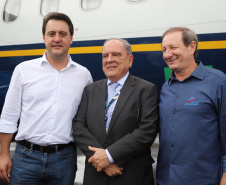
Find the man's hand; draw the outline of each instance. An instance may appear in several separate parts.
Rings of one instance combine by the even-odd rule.
[[[9,179],[11,171],[12,163],[11,159],[10,158],[9,152],[11,140],[12,140],[13,134],[9,133],[0,133],[0,147],[1,145],[0,152],[0,178],[4,180],[5,182],[9,183],[10,181]]]
[[[12,164],[12,162],[9,156],[0,156],[0,178],[6,182],[6,183],[10,183],[9,177],[10,177],[11,170]]]
[[[106,153],[104,149],[98,148],[93,147],[89,146],[88,149],[94,152],[94,155],[93,156],[89,158],[88,162],[93,164],[92,165],[97,169],[97,172],[101,172],[103,169],[107,168],[110,164],[109,160]]]
[[[222,176],[220,185],[226,185],[226,172],[224,172]]]
[[[109,164],[111,165],[109,166],[103,170],[108,176],[112,177],[120,175],[122,175],[122,172],[123,168],[118,167],[114,162],[113,164]]]

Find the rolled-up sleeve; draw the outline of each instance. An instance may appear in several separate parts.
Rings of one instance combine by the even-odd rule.
[[[17,130],[17,126],[18,120],[20,116],[21,111],[21,107],[22,91],[23,91],[22,84],[22,74],[19,66],[17,66],[14,71],[12,76],[8,91],[6,96],[5,101],[2,112],[0,122],[0,132],[3,133],[15,133]]]

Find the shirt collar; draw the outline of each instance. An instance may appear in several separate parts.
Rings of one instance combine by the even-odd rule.
[[[199,79],[202,80],[203,80],[205,71],[205,68],[201,61],[197,61],[195,62],[199,65],[197,67],[191,75],[191,76],[187,77],[190,78],[192,76]],[[170,75],[168,82],[168,84],[170,84],[175,80],[177,80],[173,71]]]
[[[46,50],[42,57],[40,61],[40,65],[42,65],[44,63],[49,63],[46,57]]]
[[[71,57],[72,56],[68,55],[68,63],[65,69],[70,67],[71,66],[76,66],[76,63],[72,61]],[[40,61],[40,65],[42,65],[44,63],[48,63],[50,65],[46,57],[46,50],[42,57]]]
[[[118,83],[122,86],[123,86],[129,74],[129,72],[126,72],[128,73],[119,80],[116,82]],[[108,86],[111,82],[112,83],[108,78],[107,83]]]

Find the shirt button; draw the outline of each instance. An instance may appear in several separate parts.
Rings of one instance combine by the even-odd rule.
[[[171,144],[172,149],[174,146],[174,144]]]
[[[172,130],[174,131],[175,129],[173,126]]]
[[[176,114],[177,111],[175,110],[174,109],[173,114]]]

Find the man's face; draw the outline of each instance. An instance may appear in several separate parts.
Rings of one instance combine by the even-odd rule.
[[[128,55],[125,49],[124,45],[121,41],[117,40],[110,40],[104,45],[102,53],[102,58],[103,70],[107,78],[113,82],[116,82],[124,76],[125,76],[129,69],[132,65],[133,61],[133,55]]]
[[[183,42],[182,39],[182,32],[178,31],[176,32],[168,33],[164,38],[162,42],[162,45],[163,57],[165,61],[171,70],[172,70],[176,73],[182,73],[186,71],[192,63],[193,60],[194,62],[194,55],[193,55],[195,51],[195,44],[194,40],[190,45],[186,47]]]
[[[43,35],[43,39],[46,46],[47,52],[47,58],[52,59],[57,59],[65,57],[68,55],[68,51],[70,47],[70,44],[72,44],[72,40],[73,36],[70,35],[69,28],[68,24],[65,21],[52,19],[48,21],[46,27],[45,35]]]

